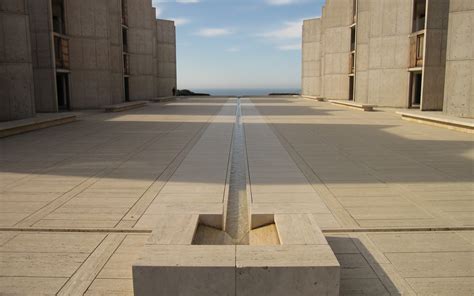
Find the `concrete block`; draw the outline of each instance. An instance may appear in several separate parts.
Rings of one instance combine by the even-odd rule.
[[[236,275],[235,264],[235,246],[190,246],[168,245],[146,245],[137,261],[133,266],[134,291],[136,296],[145,295],[179,295],[188,296],[200,295],[204,296],[213,295],[219,296],[224,295],[235,295],[236,283],[235,279]]]
[[[340,275],[339,264],[331,249],[328,245],[301,245],[287,246],[283,245],[281,246],[237,246],[236,257],[236,265],[237,269],[236,280],[236,295],[339,295],[339,287]]]

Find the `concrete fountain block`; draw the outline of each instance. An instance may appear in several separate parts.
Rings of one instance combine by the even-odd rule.
[[[270,295],[274,296],[299,295],[339,295],[340,271],[340,266],[334,254],[328,245],[280,245],[278,246],[237,246],[236,255],[236,266],[237,270],[236,279],[236,295]]]
[[[146,245],[139,258],[133,266],[133,277],[134,291],[135,295],[151,295],[210,296],[235,295],[235,246],[207,246],[185,245]]]

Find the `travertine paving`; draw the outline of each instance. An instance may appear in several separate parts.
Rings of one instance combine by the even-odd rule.
[[[474,225],[473,164],[473,135],[404,121],[390,110],[368,113],[299,98],[272,97],[241,99],[254,213],[275,213],[275,219],[286,219],[285,214],[301,214],[321,227],[342,267],[340,295],[472,295],[474,291],[474,232],[463,229]],[[75,295],[129,295],[133,293],[131,266],[153,229],[164,222],[161,215],[175,215],[178,224],[183,214],[222,213],[232,129],[235,119],[235,98],[194,98],[163,104],[150,104],[144,108],[120,114],[85,112],[75,123],[7,138],[0,140],[0,274],[0,295]],[[421,231],[439,227],[445,231]],[[307,241],[318,239],[308,235]]]

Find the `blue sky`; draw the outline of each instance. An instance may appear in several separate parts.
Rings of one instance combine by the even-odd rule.
[[[153,0],[159,18],[176,20],[177,30],[178,88],[198,89],[213,88],[299,88],[301,72],[301,28],[303,19],[319,17],[324,0],[173,0]]]

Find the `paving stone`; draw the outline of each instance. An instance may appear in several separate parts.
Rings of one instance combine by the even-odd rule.
[[[35,277],[70,277],[90,254],[80,253],[14,253],[2,252],[0,255],[0,276],[15,276],[22,277],[26,276]]]
[[[407,280],[417,293],[417,295],[447,295],[445,296],[454,295],[474,295],[474,277],[463,277],[461,278],[408,278]]]
[[[472,259],[474,255],[474,252],[441,252],[421,253],[385,253],[385,255],[400,273],[404,277],[474,277],[474,262]]]
[[[41,277],[0,277],[0,288],[1,294],[6,295],[55,295],[64,284],[67,280],[67,278],[55,277]]]
[[[84,253],[88,254],[91,253],[104,238],[105,234],[71,233],[21,233],[0,247],[0,252],[45,253]]]
[[[382,252],[437,252],[474,251],[474,246],[465,241],[462,237],[453,232],[443,232],[439,233],[435,232],[425,233],[420,233],[416,232],[414,233],[388,233],[368,234],[369,238],[373,241]]]

